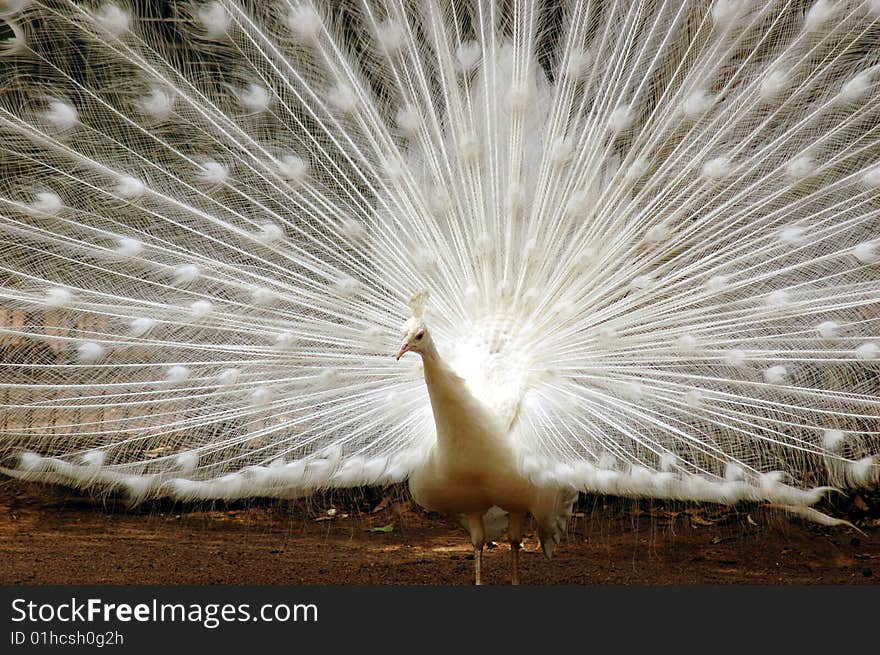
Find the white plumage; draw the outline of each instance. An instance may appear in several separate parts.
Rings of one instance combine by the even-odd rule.
[[[423,318],[426,292],[412,298],[414,315],[405,325],[398,360],[407,352],[416,352],[421,356],[436,429],[436,442],[428,450],[426,460],[412,470],[408,485],[415,500],[426,508],[462,516],[475,548],[476,583],[481,585],[481,558],[486,536],[485,516],[493,509],[507,512],[506,526],[513,555],[513,583],[518,584],[518,553],[522,540],[522,528],[527,512],[536,519],[541,543],[545,554],[550,557],[566,526],[576,494],[571,486],[553,476],[529,475],[521,468],[517,436],[520,408],[526,384],[520,378],[525,370],[519,365],[510,366],[510,360],[516,353],[505,343],[509,335],[501,329],[494,335],[496,360],[470,370],[467,379],[459,376],[440,356]]]
[[[426,506],[464,516],[479,558],[486,522],[507,511],[515,554],[523,512],[535,516],[547,554],[559,538],[577,491],[727,503],[765,499],[812,519],[829,521],[809,508],[831,490],[878,483],[880,464],[880,6],[876,0],[571,1],[567,2],[228,0],[177,3],[29,1],[0,6],[0,345],[0,466],[8,475],[128,493],[134,501],[163,496],[185,499],[300,496],[322,489],[409,481],[414,497]],[[406,341],[420,354],[393,361],[402,322]],[[419,325],[430,347],[415,345]]]

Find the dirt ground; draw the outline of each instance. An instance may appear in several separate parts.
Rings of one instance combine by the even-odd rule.
[[[401,489],[312,498],[307,501],[201,505],[152,504],[132,509],[113,499],[82,497],[67,490],[9,481],[0,481],[0,584],[435,584],[466,585],[472,583],[473,559],[466,534],[452,519],[415,509]],[[523,584],[878,584],[880,577],[880,497],[854,496],[841,509],[865,534],[848,527],[824,528],[757,505],[735,508],[700,507],[605,498],[583,498],[553,559],[548,562],[538,550],[534,532],[527,532],[521,566]],[[484,582],[505,585],[509,580],[509,545],[503,542],[485,552]]]

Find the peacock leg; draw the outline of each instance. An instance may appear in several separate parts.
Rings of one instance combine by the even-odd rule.
[[[508,537],[511,548],[512,564],[512,577],[511,584],[515,585],[519,585],[519,574],[518,570],[520,549],[522,548],[522,529],[525,517],[524,513],[518,513],[510,512],[508,520]]]
[[[482,516],[482,514],[470,514],[467,516],[468,522],[468,528],[473,546],[474,550],[475,570],[475,585],[482,585],[481,573],[482,555],[485,542],[485,531]]]

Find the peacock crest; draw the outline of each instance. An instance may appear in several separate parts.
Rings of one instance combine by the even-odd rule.
[[[424,318],[425,311],[430,292],[426,288],[413,294],[408,302],[408,304],[412,311],[412,316],[417,319],[421,319]]]

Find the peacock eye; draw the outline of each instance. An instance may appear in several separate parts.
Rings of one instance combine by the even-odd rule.
[[[416,340],[420,340],[423,338],[424,334],[423,330],[422,332],[419,332],[416,336]]]

